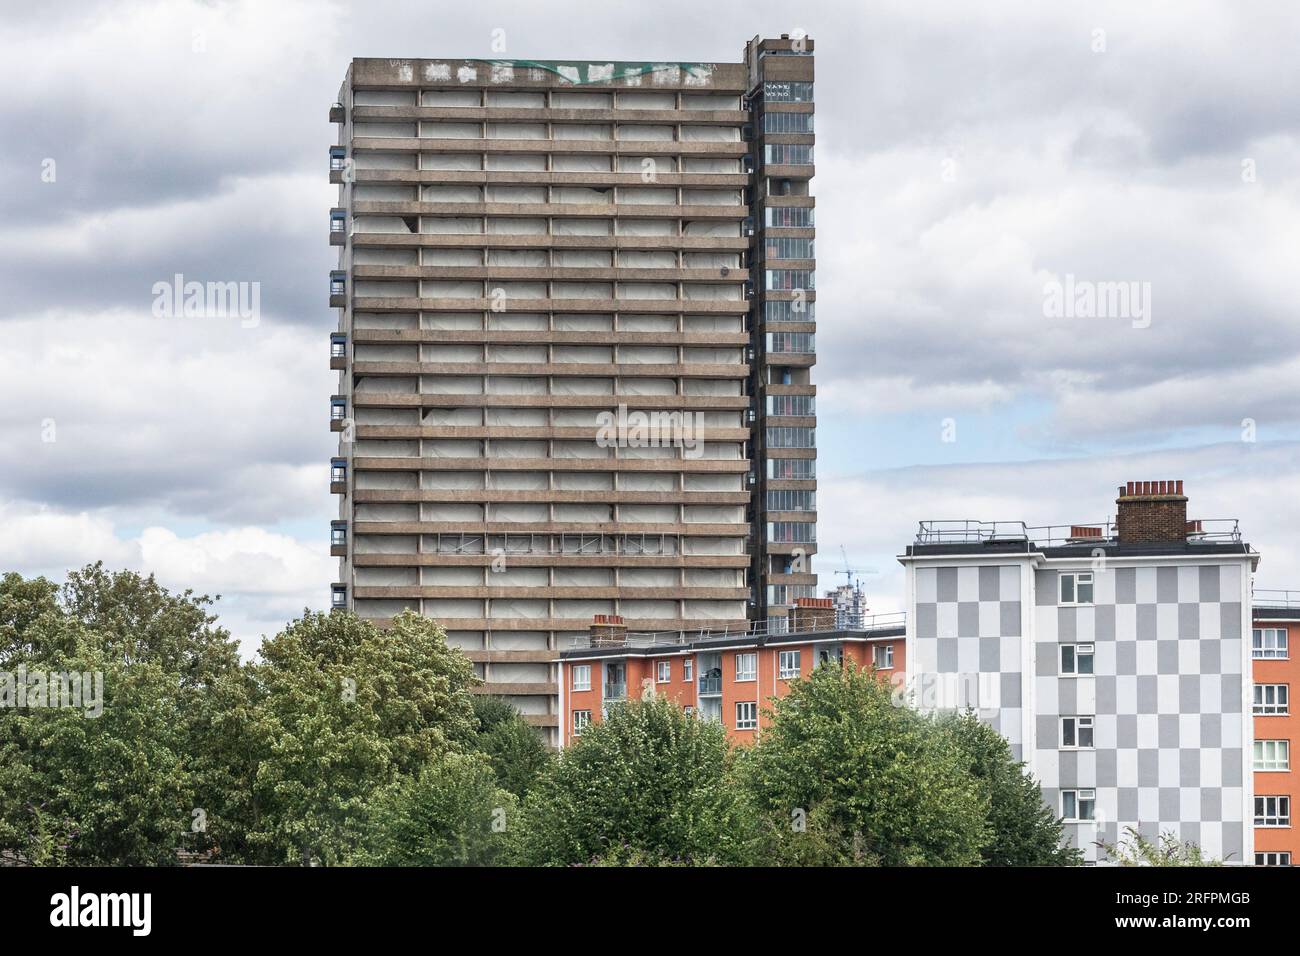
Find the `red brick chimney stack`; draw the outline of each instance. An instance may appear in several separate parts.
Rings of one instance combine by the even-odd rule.
[[[627,629],[622,615],[602,614],[596,614],[590,627],[590,637],[592,646],[626,645]]]
[[[1116,521],[1119,544],[1161,544],[1182,543],[1186,541],[1189,527],[1187,520],[1187,498],[1183,493],[1183,481],[1130,481],[1119,489]]]

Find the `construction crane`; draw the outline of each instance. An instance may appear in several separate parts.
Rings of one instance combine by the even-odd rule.
[[[852,598],[851,607],[846,611],[841,611],[839,616],[844,619],[836,623],[842,626],[851,627],[861,627],[863,623],[861,617],[865,602],[862,585],[857,575],[875,574],[879,572],[874,568],[851,568],[845,547],[841,544],[841,551],[845,569],[834,572],[837,576],[842,575],[846,577],[846,583],[851,590]]]

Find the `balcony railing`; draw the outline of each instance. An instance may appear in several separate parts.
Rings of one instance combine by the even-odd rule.
[[[721,677],[700,677],[698,683],[698,695],[721,695]]]
[[[621,683],[606,683],[604,686],[604,700],[608,701],[625,700],[627,693],[627,686],[625,681]]]

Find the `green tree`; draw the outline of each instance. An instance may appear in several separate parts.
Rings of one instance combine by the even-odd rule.
[[[664,700],[631,701],[611,708],[603,722],[589,726],[577,742],[563,750],[538,779],[522,805],[520,826],[512,830],[517,863],[536,865],[635,862],[642,864],[679,863],[699,865],[747,862],[753,837],[752,827],[737,790],[727,784],[731,756],[723,727],[688,716],[675,704]]]
[[[513,816],[516,805],[512,794],[498,788],[493,768],[482,754],[446,753],[412,777],[401,777],[375,797],[370,808],[361,846],[351,859],[354,864],[381,866],[481,866],[496,863],[505,848],[505,829]]]
[[[243,768],[249,799],[244,852],[249,860],[264,863],[341,863],[354,849],[372,797],[401,776],[413,776],[447,752],[471,749],[477,728],[470,691],[476,680],[465,656],[447,645],[442,627],[408,610],[385,629],[346,613],[306,614],[262,645],[260,661],[250,667],[251,703],[236,729],[250,754]]]
[[[1142,835],[1138,829],[1130,826],[1125,829],[1125,835],[1117,845],[1099,841],[1095,844],[1105,855],[1106,859],[1113,864],[1126,867],[1188,867],[1221,866],[1223,861],[1205,856],[1200,846],[1190,841],[1182,843],[1173,831],[1161,832],[1158,839],[1154,841]]]
[[[988,801],[988,841],[981,850],[982,864],[988,866],[1042,866],[1081,865],[1081,851],[1064,845],[1064,829],[1060,820],[1044,802],[1039,784],[1024,772],[1023,765],[1014,760],[1007,739],[971,713],[943,717],[938,722],[940,730],[949,735],[965,758],[969,773],[980,785]]]
[[[775,704],[772,723],[740,762],[742,784],[768,821],[767,836],[779,839],[771,853],[800,862],[877,862],[884,865],[976,865],[988,837],[986,821],[989,799],[969,773],[967,761],[950,736],[939,732],[933,722],[904,707],[895,705],[890,690],[871,670],[860,670],[851,662],[843,666],[821,666],[808,678],[791,682],[790,693]],[[802,835],[791,819],[807,828]]]
[[[475,697],[474,708],[479,727],[474,747],[486,755],[501,787],[521,798],[527,793],[549,762],[551,754],[539,735],[508,702],[498,697],[480,695]]]

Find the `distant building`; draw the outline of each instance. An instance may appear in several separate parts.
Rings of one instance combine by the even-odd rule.
[[[1294,865],[1300,850],[1292,814],[1297,794],[1297,774],[1290,760],[1290,743],[1300,738],[1297,714],[1289,709],[1290,687],[1300,685],[1300,656],[1290,655],[1290,648],[1300,642],[1300,591],[1255,590],[1254,598],[1252,642],[1251,646],[1253,687],[1252,706],[1254,729],[1254,862],[1258,865]]]
[[[846,584],[837,586],[835,589],[825,592],[825,596],[833,602],[837,627],[846,628],[858,627],[868,617],[868,609],[865,592],[859,586]]]

